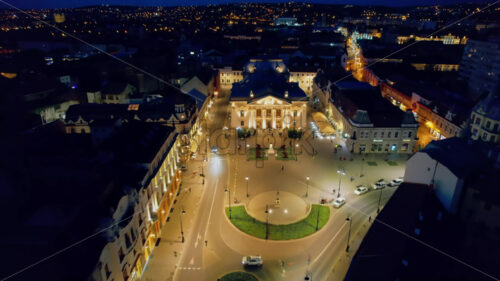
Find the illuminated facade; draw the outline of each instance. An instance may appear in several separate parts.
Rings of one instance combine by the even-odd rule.
[[[312,88],[313,88],[314,79],[317,73],[308,71],[289,71],[289,82],[297,82],[299,86],[305,93],[309,95],[313,92]],[[226,67],[219,70],[218,78],[220,83],[221,89],[231,89],[233,84],[242,81],[244,77],[243,76],[244,70],[235,70],[230,67]]]
[[[413,153],[415,147],[418,124],[411,111],[402,112],[393,106],[386,100],[379,96],[376,89],[367,83],[351,82],[340,82],[334,85],[335,90],[328,110],[330,119],[335,127],[339,135],[345,139],[347,147],[354,153],[404,153],[409,154]]]
[[[91,280],[118,280],[131,281],[140,280],[142,273],[155,246],[156,240],[159,236],[169,214],[171,206],[177,195],[181,181],[181,165],[188,159],[182,152],[182,143],[179,135],[172,131],[150,163],[139,188],[128,191],[119,201],[112,216],[109,229],[105,233],[108,242],[101,252],[98,263],[91,276]]]
[[[305,128],[307,115],[307,106],[308,98],[306,94],[299,86],[297,82],[290,82],[290,74],[284,63],[280,59],[272,60],[252,59],[245,67],[242,74],[244,78],[239,82],[233,83],[230,100],[231,104],[231,128],[274,129],[294,128],[299,129]]]
[[[471,128],[471,138],[475,140],[481,140],[487,142],[500,143],[500,99],[499,94],[495,93],[496,94],[491,93],[484,99],[479,102],[473,109],[471,115],[470,130]]]

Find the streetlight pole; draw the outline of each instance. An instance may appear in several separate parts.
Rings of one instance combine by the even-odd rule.
[[[321,206],[319,204],[317,207],[318,212],[317,210],[317,218],[316,227],[316,231],[318,231],[319,227],[319,218],[320,210]]]
[[[362,154],[361,152],[362,160],[360,171],[360,177],[363,177],[363,171],[364,157],[363,158]]]
[[[249,183],[248,180],[249,182],[249,177],[247,177],[249,176],[245,177],[246,183],[246,197],[249,197],[249,193],[248,188]]]
[[[349,221],[349,230],[347,240],[346,252],[349,252],[349,243],[351,230],[352,222],[352,218],[347,217],[346,220],[347,221]]]
[[[266,216],[266,240],[268,239],[269,233],[269,207],[267,203],[266,206],[266,212],[265,210]]]
[[[181,241],[183,244],[185,240],[184,236],[183,227],[182,220],[182,216],[187,212],[184,210],[183,209],[180,215],[180,221],[181,237]]]
[[[309,183],[310,177],[308,176],[306,177],[307,185],[305,197],[309,197],[308,196]]]
[[[337,198],[339,198],[341,193],[340,194],[341,188],[341,180],[342,176],[346,175],[345,174],[345,171],[339,169],[340,170],[337,170],[338,175],[339,173],[339,184]]]
[[[382,191],[384,189],[380,189],[379,200],[378,200],[377,215],[380,211],[380,205],[381,201]]]
[[[231,206],[230,194],[230,190],[231,189],[227,188],[226,187],[225,192],[228,192],[228,196],[229,208],[229,216],[230,220],[232,219],[231,214],[232,211]]]

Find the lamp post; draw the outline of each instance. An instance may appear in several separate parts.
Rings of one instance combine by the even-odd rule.
[[[181,237],[181,241],[183,244],[185,240],[184,236],[183,227],[182,220],[182,216],[187,212],[183,209],[180,215],[180,221]]]
[[[226,188],[225,191],[226,192],[228,193],[229,211],[229,215],[230,221],[232,217],[231,216],[231,210],[232,212],[231,207],[230,193],[230,189]]]
[[[339,173],[339,184],[337,198],[341,197],[340,196],[341,186],[341,180],[342,176],[346,175],[345,174],[345,171],[344,171],[340,169],[338,170],[337,171],[338,175]]]
[[[269,235],[269,214],[270,212],[268,204],[266,204],[266,211],[265,209],[266,217],[266,240],[268,239]]]
[[[249,197],[248,185],[249,183],[249,177],[247,177],[249,176],[245,177],[246,185],[246,197]]]
[[[316,227],[316,231],[318,231],[319,227],[319,215],[321,206],[319,204],[317,207],[317,216]]]
[[[349,252],[349,243],[351,230],[352,222],[352,218],[347,217],[346,220],[347,221],[349,221],[349,230],[347,240],[346,252]]]
[[[308,175],[306,178],[307,184],[305,197],[309,197],[308,196],[309,182],[310,178]]]
[[[363,177],[363,170],[364,160],[364,156],[362,156],[364,154],[361,153],[362,159],[362,161],[360,171],[360,177]]]
[[[379,200],[378,200],[377,215],[380,211],[380,205],[381,201],[382,191],[384,189],[380,189]]]

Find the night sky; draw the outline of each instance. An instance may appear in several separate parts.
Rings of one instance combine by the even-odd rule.
[[[237,0],[2,0],[20,8],[63,8],[105,4],[114,5],[152,6],[167,6],[190,5],[199,5],[216,4],[242,2],[263,3],[289,2],[288,1],[272,0],[249,0],[245,1]],[[442,5],[456,3],[472,2],[479,3],[484,3],[484,0],[399,0],[317,0],[313,1],[307,0],[302,1],[307,2],[331,4],[375,5],[394,6],[421,5]],[[5,5],[0,2],[0,7],[5,7]]]

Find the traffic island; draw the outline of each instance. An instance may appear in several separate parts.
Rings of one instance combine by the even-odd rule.
[[[302,238],[310,235],[321,229],[328,221],[330,214],[330,207],[312,203],[310,213],[303,219],[294,223],[281,225],[269,224],[258,220],[248,214],[244,206],[237,206],[231,207],[231,217],[229,214],[229,206],[225,210],[227,217],[230,218],[231,223],[241,231],[245,233],[261,239],[278,240],[289,240]],[[270,217],[273,213],[269,213]]]
[[[258,281],[258,279],[252,275],[248,273],[244,272],[234,272],[227,274],[217,280],[224,281]]]

